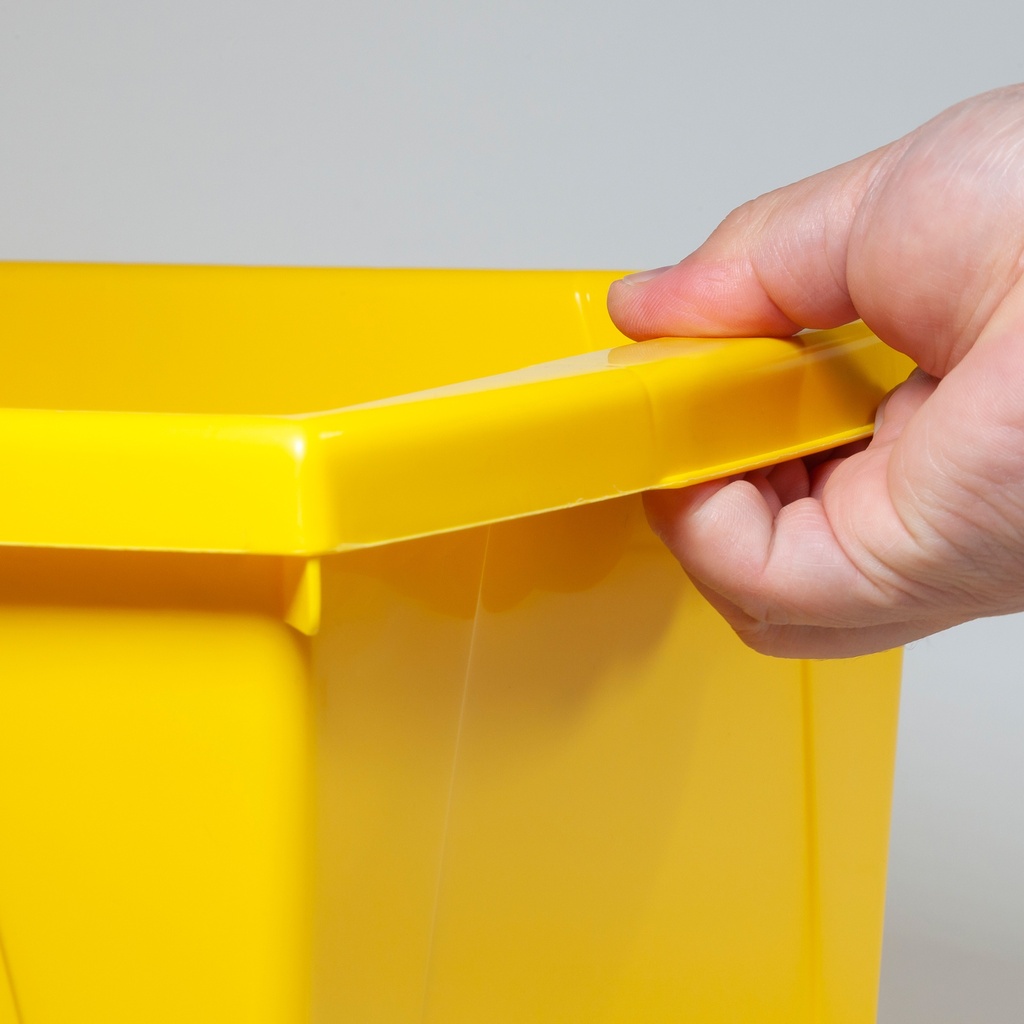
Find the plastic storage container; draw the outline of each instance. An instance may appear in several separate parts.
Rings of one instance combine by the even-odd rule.
[[[867,1022],[874,1019],[898,685],[898,653],[836,664],[766,660],[743,647],[708,608],[645,527],[635,491],[703,479],[865,436],[879,399],[908,369],[860,325],[801,339],[625,343],[603,312],[609,273],[407,272],[9,264],[0,266],[0,830],[0,1020],[21,1022],[444,1022]]]

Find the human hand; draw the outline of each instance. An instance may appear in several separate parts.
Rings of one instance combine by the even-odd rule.
[[[795,657],[843,657],[890,648],[973,618],[1024,609],[1024,88],[1018,85],[970,99],[881,150],[767,195],[736,209],[698,250],[675,266],[613,284],[608,301],[612,319],[630,337],[790,335],[804,327],[827,329],[861,317],[881,339],[912,358],[920,368],[882,403],[872,441],[862,450],[820,461],[798,460],[726,480],[645,495],[649,521],[702,591],[748,645],[764,653]]]

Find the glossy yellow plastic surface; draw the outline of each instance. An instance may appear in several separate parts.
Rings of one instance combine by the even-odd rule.
[[[10,366],[0,381],[0,448],[6,491],[0,517],[0,1022],[63,1024],[67,1021],[442,1024],[667,1021],[865,1024],[874,1019],[899,671],[898,652],[839,664],[762,659],[734,639],[647,530],[635,490],[702,478],[864,435],[879,399],[907,370],[859,326],[804,340],[624,344],[602,314],[609,274],[322,271],[0,265],[0,330]]]
[[[319,554],[463,528],[662,486],[693,482],[867,435],[880,397],[910,370],[860,324],[791,341],[765,339],[628,343],[611,325],[603,302],[614,273],[372,271],[0,264],[0,324],[5,352],[0,384],[0,441],[6,501],[0,503],[0,541],[31,545],[294,554]]]

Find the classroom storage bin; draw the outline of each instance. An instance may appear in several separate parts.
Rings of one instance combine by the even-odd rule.
[[[0,264],[0,1020],[21,1024],[202,1022],[404,1024],[666,1021],[861,1024],[874,1021],[899,678],[899,652],[842,662],[787,662],[753,654],[717,618],[645,525],[637,493],[751,468],[867,436],[878,401],[909,369],[860,324],[796,339],[662,340],[631,345],[612,328],[603,305],[612,273],[395,271]]]

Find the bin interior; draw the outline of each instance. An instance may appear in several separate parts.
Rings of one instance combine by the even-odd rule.
[[[627,343],[606,316],[605,294],[615,272],[517,273],[519,293],[529,301],[510,301],[508,273],[488,271],[394,271],[215,267],[0,264],[0,333],[6,338],[4,375],[0,376],[0,408],[227,414],[294,414],[328,410],[513,370],[519,367]]]

